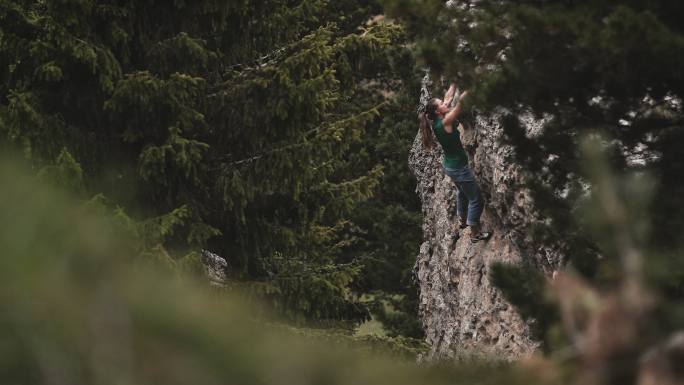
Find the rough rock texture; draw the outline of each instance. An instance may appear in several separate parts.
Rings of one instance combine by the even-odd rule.
[[[494,235],[488,242],[472,244],[469,238],[469,229],[457,232],[456,187],[441,167],[442,150],[425,151],[421,146],[420,135],[415,138],[408,162],[418,181],[417,191],[422,202],[424,239],[415,266],[420,288],[420,312],[430,350],[422,359],[430,361],[439,359],[464,358],[475,356],[492,356],[509,360],[519,359],[532,353],[538,345],[530,336],[527,323],[523,322],[513,307],[504,300],[501,293],[489,282],[491,264],[498,261],[513,263],[529,262],[551,276],[562,261],[557,246],[534,246],[525,234],[530,225],[542,222],[524,185],[522,168],[514,162],[514,148],[501,144],[503,132],[496,116],[475,118],[461,136],[486,203],[482,219],[483,227],[493,231]],[[541,122],[523,118],[530,136],[541,130]],[[427,101],[428,93],[424,88],[423,101]]]
[[[221,287],[225,285],[228,280],[229,263],[224,258],[207,250],[202,249],[201,252],[201,258],[205,273],[211,285]]]

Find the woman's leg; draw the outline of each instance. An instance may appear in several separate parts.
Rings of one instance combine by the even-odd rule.
[[[446,172],[456,184],[457,188],[457,212],[461,221],[461,226],[465,222],[471,229],[471,240],[475,242],[488,239],[491,235],[491,232],[483,232],[480,226],[480,217],[484,207],[484,203],[481,192],[472,172],[469,167],[464,167],[459,169],[445,169]]]
[[[467,200],[467,224],[470,226],[479,226],[480,218],[483,210],[484,204],[482,196],[479,187],[475,181],[462,181],[457,183],[459,191],[459,196],[465,196],[461,199]]]
[[[457,213],[459,217],[460,222],[458,227],[464,227],[467,223],[469,208],[469,200],[467,196],[461,189],[459,183],[456,183],[457,189],[456,196],[457,194]]]
[[[483,240],[488,240],[491,236],[491,231],[483,231],[480,225],[480,219],[484,206],[483,199],[479,187],[475,181],[464,181],[459,184],[461,191],[465,192],[468,198],[468,220],[467,222],[471,229],[471,241],[474,243]]]
[[[469,167],[465,167],[458,169],[444,169],[455,183],[458,189],[457,196],[457,211],[460,218],[466,217],[466,224],[471,227],[471,241],[476,242],[487,239],[491,237],[491,231],[483,231],[480,225],[480,218],[484,207],[484,203],[481,192],[472,172]]]

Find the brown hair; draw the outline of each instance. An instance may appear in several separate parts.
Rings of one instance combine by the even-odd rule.
[[[424,149],[430,150],[435,147],[435,143],[434,136],[431,129],[431,121],[435,120],[437,116],[436,109],[437,111],[437,106],[436,99],[432,98],[427,104],[424,111],[419,114],[420,126],[421,139]]]

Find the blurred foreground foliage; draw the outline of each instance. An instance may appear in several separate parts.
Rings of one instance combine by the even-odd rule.
[[[221,294],[208,287],[206,281],[186,274],[180,276],[139,255],[131,232],[123,231],[117,215],[102,215],[4,159],[0,164],[0,220],[3,224],[0,240],[0,382],[4,384],[241,384],[468,384],[474,381],[484,384],[501,383],[505,377],[508,384],[527,384],[521,371],[499,364],[480,365],[458,368],[419,368],[410,360],[396,360],[406,353],[372,337],[355,341],[347,335],[307,329],[297,329],[278,322],[234,296]]]
[[[594,267],[602,279],[590,279],[572,265],[547,277],[530,265],[516,266],[500,264],[493,267],[493,279],[502,289],[505,296],[531,324],[547,357],[572,372],[573,384],[677,384],[684,379],[681,364],[684,353],[684,301],[663,290],[662,278],[674,279],[680,275],[683,249],[674,249],[667,253],[649,245],[652,229],[647,220],[657,186],[651,174],[642,170],[618,174],[611,168],[606,151],[607,139],[593,134],[582,142],[585,175],[590,184],[583,199],[577,203],[577,217],[590,233],[600,253]]]
[[[30,172],[5,161],[0,162],[0,219],[5,225],[0,238],[0,382],[10,384],[136,384],[140,383],[199,384],[385,384],[670,384],[676,374],[684,343],[675,333],[684,326],[683,308],[660,296],[643,276],[641,263],[653,255],[643,251],[645,230],[636,220],[649,198],[646,175],[616,179],[601,160],[601,142],[588,143],[595,184],[593,197],[587,201],[587,208],[597,215],[592,219],[603,246],[614,247],[619,274],[614,287],[597,287],[569,270],[549,280],[530,284],[531,289],[543,291],[547,307],[558,310],[557,326],[571,345],[555,344],[549,356],[533,356],[514,365],[501,363],[493,356],[486,362],[443,363],[419,367],[412,361],[421,348],[402,338],[353,337],[345,330],[296,328],[280,321],[257,302],[246,303],[241,291],[226,292],[211,288],[203,275],[177,274],[183,267],[162,250],[145,251],[137,246],[140,239],[115,212],[104,212],[90,201],[76,200]],[[622,188],[641,190],[628,202],[619,197]],[[539,303],[533,301],[519,308],[524,316]],[[520,306],[525,297],[509,299]]]

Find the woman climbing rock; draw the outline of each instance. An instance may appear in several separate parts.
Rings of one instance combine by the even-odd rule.
[[[482,230],[480,223],[480,219],[484,206],[484,202],[479,187],[471,170],[468,166],[468,159],[460,139],[460,131],[464,128],[457,119],[462,109],[461,100],[467,95],[468,91],[463,92],[459,97],[454,107],[450,108],[456,88],[452,83],[443,100],[433,98],[426,104],[425,111],[420,114],[420,128],[422,143],[425,149],[432,150],[435,145],[434,136],[444,151],[443,167],[445,172],[455,183],[457,187],[457,211],[459,218],[459,228],[464,229],[470,225],[471,231],[471,239],[473,243],[490,238],[491,232]]]

